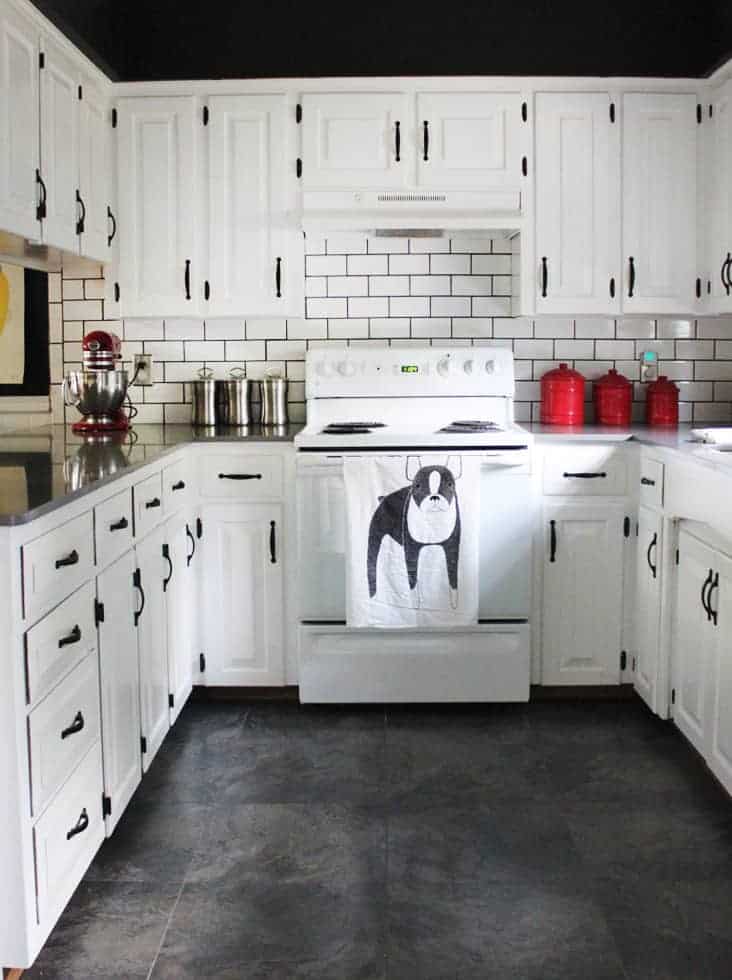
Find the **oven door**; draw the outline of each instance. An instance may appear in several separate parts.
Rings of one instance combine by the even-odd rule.
[[[483,622],[512,620],[520,621],[529,619],[531,558],[533,517],[529,449],[481,451],[481,515],[479,581],[479,620]],[[346,623],[346,557],[347,537],[342,454],[300,453],[297,459],[298,559],[299,620],[306,623]]]

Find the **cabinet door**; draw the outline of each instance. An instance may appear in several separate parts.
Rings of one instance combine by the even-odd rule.
[[[545,550],[543,566],[542,683],[549,685],[619,684],[622,618],[622,582],[623,572],[622,549],[624,510],[615,505],[602,502],[598,504],[564,504],[544,506]]]
[[[418,93],[416,126],[417,140],[418,184],[424,187],[468,190],[519,189],[521,178],[520,143],[521,111],[521,96],[517,93],[437,93]]]
[[[410,163],[413,159],[414,138],[407,114],[407,99],[402,93],[348,93],[306,94],[303,98],[303,183],[306,190],[351,189],[357,190],[402,187],[408,181]]]
[[[212,506],[204,514],[205,540],[204,570],[206,614],[204,635],[207,663],[206,684],[227,686],[281,685],[284,681],[283,646],[283,591],[281,530],[283,509],[277,505]]]
[[[83,206],[83,230],[81,234],[80,251],[86,257],[105,263],[109,260],[108,235],[109,174],[110,166],[106,99],[90,82],[86,81],[82,86],[83,95],[80,105],[80,169],[79,188]]]
[[[677,577],[673,661],[673,715],[675,724],[700,752],[705,753],[705,742],[707,683],[713,631],[705,605],[706,596],[714,576],[715,552],[682,530],[679,536],[679,563]]]
[[[166,591],[168,644],[168,683],[170,724],[175,722],[192,690],[193,663],[198,651],[198,638],[196,610],[199,599],[196,583],[196,567],[194,563],[194,519],[189,513],[183,513],[168,521],[165,528],[166,539],[170,560],[170,576]]]
[[[692,94],[631,94],[623,96],[623,310],[629,313],[676,313],[693,312],[697,309],[696,288],[696,146],[698,125],[696,118],[697,97]]]
[[[79,105],[78,88],[81,80],[77,66],[54,42],[44,38],[43,45],[45,63],[41,72],[40,95],[41,169],[46,188],[46,216],[43,223],[43,243],[78,253],[77,221],[81,212],[77,199],[79,187]]]
[[[0,5],[0,228],[32,239],[40,236],[40,227],[36,211],[39,195],[36,175],[39,169],[39,67],[40,39],[36,26],[28,22],[7,3]]]
[[[709,673],[706,698],[707,742],[706,758],[709,766],[728,791],[732,792],[732,561],[728,557],[716,554],[714,558],[715,584],[708,595],[708,604],[712,612],[712,621],[708,628],[711,639],[709,651]]]
[[[120,307],[123,316],[193,316],[198,314],[202,279],[195,234],[198,201],[196,135],[196,100],[185,97],[155,98],[122,98],[118,104],[118,181],[120,240]]]
[[[636,690],[653,711],[657,711],[661,591],[662,587],[661,566],[663,519],[661,515],[642,506],[639,511],[636,574],[636,643],[634,685]]]
[[[616,314],[620,307],[619,259],[620,255],[620,157],[619,126],[611,121],[610,98],[607,93],[566,93],[537,93],[536,100],[536,304],[537,313],[568,314]]]
[[[709,251],[707,272],[711,283],[711,304],[714,312],[727,312],[732,309],[732,281],[729,277],[732,263],[732,84],[728,82],[714,93],[711,144],[711,165],[708,170],[710,181],[708,206],[707,210],[709,235],[707,240]]]
[[[135,604],[137,591],[134,587],[135,554],[131,550],[97,577],[97,595],[104,608],[104,620],[99,624],[100,677],[105,795],[109,798],[111,811],[107,816],[107,835],[111,834],[141,779],[139,672],[137,630],[135,626]]]
[[[169,564],[165,557],[166,541],[163,527],[159,528],[144,539],[135,549],[137,564],[145,597],[145,605],[138,621],[138,641],[140,672],[140,702],[142,745],[142,766],[145,771],[149,768],[170,727],[167,640],[166,599],[166,583],[169,579]]]
[[[287,227],[285,186],[287,161],[287,104],[284,96],[243,95],[214,97],[209,100],[209,172],[210,248],[207,277],[210,289],[204,291],[205,312],[210,316],[279,315],[301,312],[304,264],[296,249],[290,254],[292,247],[302,240],[302,234]]]

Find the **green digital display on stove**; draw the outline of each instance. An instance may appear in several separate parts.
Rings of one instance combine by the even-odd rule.
[[[408,365],[401,365],[401,372],[407,374],[414,374],[419,372],[419,365],[410,364]]]

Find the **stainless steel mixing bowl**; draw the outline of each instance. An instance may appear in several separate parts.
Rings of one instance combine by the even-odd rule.
[[[122,406],[129,384],[128,372],[123,369],[112,369],[104,371],[81,370],[69,372],[64,380],[63,389],[66,404],[75,406],[83,416],[109,417],[118,412]]]

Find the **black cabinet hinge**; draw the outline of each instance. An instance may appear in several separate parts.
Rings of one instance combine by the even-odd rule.
[[[116,108],[112,108],[111,113],[111,120],[112,128],[116,128],[118,121],[118,114]]]
[[[169,696],[168,700],[169,708],[174,708],[174,694],[170,693]]]
[[[302,105],[297,103],[295,114],[296,123],[300,124],[302,121]]]
[[[625,671],[627,664],[627,653],[623,650],[620,654],[620,667],[621,671]]]
[[[632,672],[636,673],[636,665],[637,661],[635,655],[632,659]]]
[[[104,603],[95,598],[94,603],[94,614],[95,626],[99,626],[100,624],[104,622]]]
[[[147,754],[147,740],[145,736],[141,736],[140,740],[141,754]]]
[[[675,688],[672,688],[671,693],[671,703],[674,704],[675,704]]]
[[[197,539],[201,540],[203,533],[203,524],[201,518],[197,516],[196,523],[196,533]]]
[[[615,103],[611,102],[609,106],[609,115],[610,121],[613,125],[616,120]]]
[[[111,798],[104,793],[102,796],[102,811],[103,817],[110,816],[112,812]]]
[[[528,174],[528,163],[527,158],[525,155],[522,159],[521,170],[522,168],[522,174],[525,178]]]
[[[700,103],[698,103],[696,109],[697,124],[701,124],[702,122],[702,107]]]
[[[44,70],[45,66],[45,53],[43,52],[39,52],[39,68]]]
[[[203,106],[202,112],[202,116],[203,126],[207,126],[209,122],[209,110],[208,106]]]
[[[200,653],[199,658],[199,668],[201,673],[204,673],[206,669],[206,659],[204,653]]]
[[[708,107],[708,113],[710,120],[713,116],[713,104],[710,103]]]
[[[302,159],[297,157],[296,166],[296,175],[298,179],[302,177],[303,168]]]
[[[523,122],[527,122],[528,118],[528,107],[527,102],[523,101],[521,108],[521,117]]]
[[[82,85],[78,85],[78,100],[81,101],[83,100],[83,89]]]
[[[631,531],[631,522],[630,517],[626,516],[624,520],[623,530],[625,538],[629,538]]]

